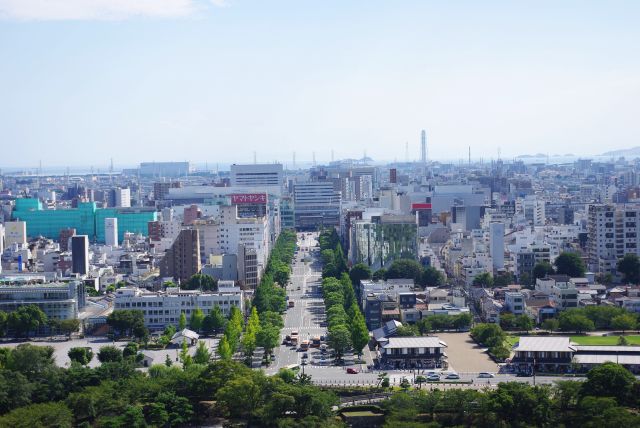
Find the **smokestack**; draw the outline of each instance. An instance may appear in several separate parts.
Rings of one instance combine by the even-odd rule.
[[[427,146],[426,135],[426,131],[422,129],[421,134],[421,162],[422,164],[426,164],[427,160],[427,149],[426,144]]]

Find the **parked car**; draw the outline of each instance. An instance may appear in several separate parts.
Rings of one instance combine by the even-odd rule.
[[[427,381],[440,381],[440,376],[438,374],[432,373],[427,376]]]
[[[460,376],[456,373],[448,373],[445,378],[448,379],[460,379]]]
[[[478,376],[478,378],[493,378],[496,376],[492,373],[486,372],[480,372]]]
[[[346,372],[349,374],[356,374],[359,372],[355,369],[351,368],[347,368]]]

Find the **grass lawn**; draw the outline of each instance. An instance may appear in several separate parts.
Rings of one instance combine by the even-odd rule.
[[[596,346],[613,345],[617,345],[618,341],[618,336],[571,336],[571,341],[579,345],[591,345]],[[630,335],[625,337],[630,345],[640,345],[640,335]]]
[[[519,336],[515,336],[507,335],[505,342],[506,342],[506,346],[509,348],[513,347],[513,345],[519,341]]]

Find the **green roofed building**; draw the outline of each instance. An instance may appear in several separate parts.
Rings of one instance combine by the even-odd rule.
[[[15,208],[12,214],[13,219],[27,222],[27,232],[29,237],[43,236],[48,238],[58,240],[61,229],[75,228],[78,235],[88,235],[91,241],[102,243],[105,241],[105,234],[104,219],[110,217],[118,219],[118,238],[122,242],[125,232],[140,233],[147,236],[147,222],[157,220],[157,212],[152,208],[97,208],[95,202],[79,202],[77,208],[54,210],[44,210],[39,200],[30,198],[21,198],[16,200]]]

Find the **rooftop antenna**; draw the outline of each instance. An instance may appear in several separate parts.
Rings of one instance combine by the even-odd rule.
[[[470,167],[471,164],[471,149],[469,145],[468,152],[468,163]]]
[[[314,168],[316,165],[316,161],[315,152],[312,152],[312,161]]]

